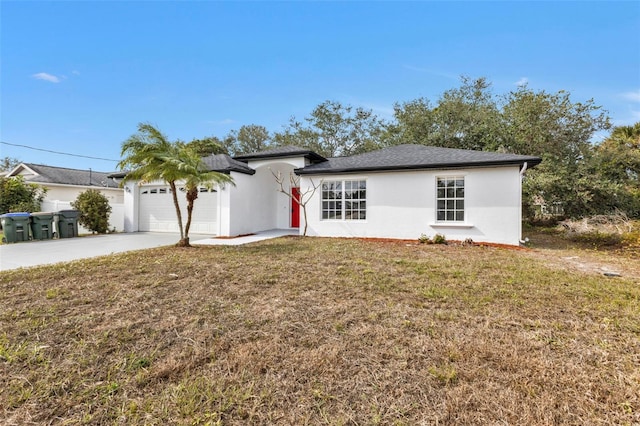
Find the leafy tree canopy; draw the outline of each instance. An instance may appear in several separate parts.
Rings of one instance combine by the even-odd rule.
[[[229,155],[233,156],[258,152],[266,150],[274,146],[270,133],[265,127],[260,125],[251,124],[241,126],[239,130],[232,130],[224,139],[223,144]]]
[[[461,87],[445,91],[435,106],[427,98],[419,98],[408,102],[394,104],[395,123],[389,126],[389,131],[386,135],[387,144],[402,144],[406,143],[464,149],[483,150],[496,150],[502,140],[502,133],[499,108],[496,99],[491,91],[491,84],[484,78],[472,79],[463,76]]]
[[[325,101],[319,105],[301,122],[292,117],[288,126],[283,132],[275,134],[273,139],[277,145],[293,145],[310,149],[326,157],[346,156],[374,150],[380,147],[381,134],[385,127],[385,123],[381,120],[370,110],[358,107],[346,106],[336,101]]]
[[[180,143],[184,145],[188,145],[192,149],[199,155],[202,157],[206,157],[212,155],[226,153],[226,150],[221,140],[214,136],[201,139],[194,139],[186,144]]]
[[[35,184],[26,182],[22,176],[14,177],[0,177],[0,214],[4,214],[10,212],[40,212],[40,207],[46,193],[47,189]]]
[[[547,155],[570,164],[588,156],[592,148],[592,139],[595,132],[610,129],[610,121],[606,112],[591,99],[583,103],[572,101],[568,92],[562,91],[552,94],[543,91],[535,92],[524,85],[505,96],[505,104],[502,110],[504,134],[503,147],[506,152],[540,156]]]
[[[10,172],[12,170],[22,162],[19,159],[6,156],[7,157],[3,157],[0,161],[0,171]]]
[[[610,136],[595,148],[594,158],[594,162],[600,173],[610,179],[640,187],[640,121],[631,126],[623,126],[615,127]]]

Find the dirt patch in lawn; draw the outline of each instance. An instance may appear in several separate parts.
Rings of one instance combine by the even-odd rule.
[[[4,424],[178,424],[196,425],[339,424],[347,425],[488,424],[638,424],[640,419],[640,285],[625,277],[614,279],[557,267],[533,251],[481,246],[430,245],[395,242],[315,238],[280,238],[247,245],[188,248],[167,247],[0,274],[0,417]]]
[[[579,244],[566,239],[556,232],[545,232],[538,230],[530,232],[530,246],[533,250],[529,252],[532,256],[536,256],[547,264],[572,271],[609,276],[614,278],[618,276],[627,277],[640,283],[640,247],[635,246],[621,245],[606,247],[596,247],[585,244]]]

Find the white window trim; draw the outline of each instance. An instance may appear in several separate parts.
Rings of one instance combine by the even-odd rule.
[[[434,200],[435,200],[434,211],[435,221],[429,223],[429,227],[440,228],[471,228],[475,226],[472,223],[468,222],[467,191],[467,174],[455,174],[451,175],[447,175],[435,176],[434,185],[435,189]],[[437,202],[438,200],[437,192],[438,188],[437,184],[439,179],[460,179],[461,177],[464,181],[464,187],[465,191],[464,200],[464,221],[455,221],[437,220],[438,208]]]
[[[366,223],[369,217],[368,210],[369,212],[368,193],[368,179],[364,177],[355,176],[347,178],[345,177],[333,179],[325,179],[320,182],[319,215],[319,220],[322,222],[333,222],[340,223],[344,222],[355,223]],[[346,211],[344,195],[346,181],[364,181],[366,187],[367,195],[364,201],[368,204],[365,210],[366,214],[366,219],[345,219]],[[342,185],[342,218],[338,219],[323,218],[323,208],[322,185],[329,182],[340,182]]]
[[[446,222],[443,221],[439,222],[429,223],[429,226],[435,228],[473,228],[474,226],[473,224],[466,222]]]

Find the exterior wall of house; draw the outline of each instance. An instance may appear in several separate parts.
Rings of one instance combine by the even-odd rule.
[[[139,192],[137,183],[133,181],[128,181],[123,184],[124,192],[124,232],[136,232],[139,230],[138,225],[139,196]]]
[[[122,189],[118,188],[102,188],[85,186],[87,187],[68,185],[39,184],[48,189],[44,200],[51,201],[74,201],[80,193],[89,189],[93,189],[97,190],[107,198],[111,204],[122,204],[124,201],[124,194]]]
[[[110,188],[82,187],[70,185],[39,184],[48,189],[41,205],[41,210],[55,212],[60,210],[73,209],[70,203],[76,200],[79,194],[89,189],[96,189],[107,198],[112,209],[109,219],[109,229],[114,229],[119,232],[125,229],[124,193],[123,189],[115,188]],[[80,225],[78,232],[83,233],[91,233]]]
[[[220,236],[234,236],[248,234],[271,229],[290,227],[290,198],[279,191],[279,186],[272,172],[276,174],[280,173],[283,179],[283,185],[286,191],[290,191],[291,184],[289,177],[294,168],[304,166],[304,158],[296,159],[281,159],[254,161],[249,162],[249,166],[256,170],[255,175],[233,174],[236,186],[229,186],[228,195],[228,202],[225,206],[228,211],[227,226],[221,230]]]
[[[417,239],[423,234],[432,237],[439,232],[449,240],[464,240],[469,238],[476,242],[487,242],[518,245],[521,237],[521,182],[518,166],[470,169],[415,171],[313,176],[307,175],[302,176],[301,185],[303,191],[312,187],[311,182],[319,186],[307,206],[308,222],[307,235],[318,236]],[[335,180],[366,180],[366,220],[321,220],[321,182]],[[436,220],[436,182],[438,177],[465,177],[465,221],[441,223]]]
[[[252,233],[251,225],[249,219],[250,213],[253,209],[252,203],[250,198],[252,194],[251,187],[253,183],[253,176],[240,173],[234,173],[233,171],[231,175],[234,180],[235,185],[227,184],[221,192],[225,198],[222,204],[223,211],[220,222],[221,222],[219,236],[234,236]]]

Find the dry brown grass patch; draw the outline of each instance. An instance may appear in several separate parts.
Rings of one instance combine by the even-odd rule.
[[[640,290],[637,282],[624,278],[611,279],[548,267],[529,251],[513,251],[494,247],[423,245],[394,242],[293,237],[277,239],[240,247],[166,248],[121,254],[86,261],[0,273],[0,416],[6,424],[368,424],[632,424],[640,422]]]

